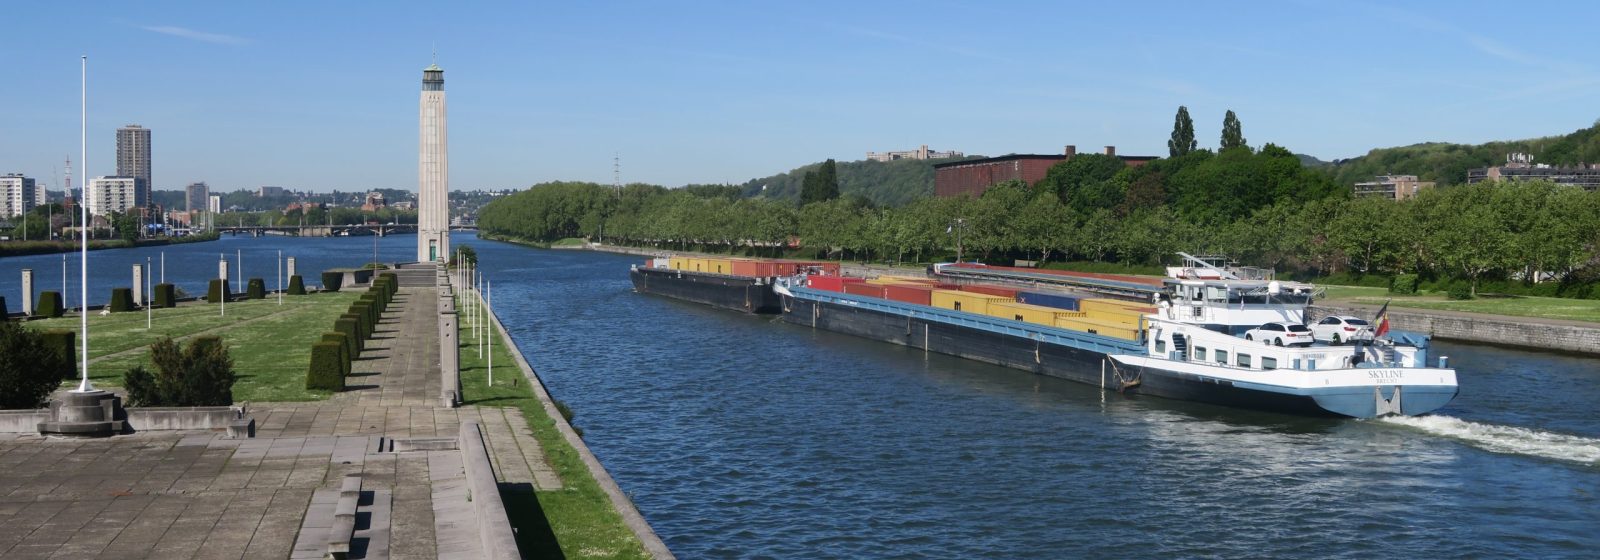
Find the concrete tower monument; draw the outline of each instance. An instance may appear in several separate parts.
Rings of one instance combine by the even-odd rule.
[[[443,71],[436,63],[424,69],[419,113],[420,123],[419,154],[418,229],[417,260],[424,262],[446,260],[450,253],[449,236],[447,124]]]

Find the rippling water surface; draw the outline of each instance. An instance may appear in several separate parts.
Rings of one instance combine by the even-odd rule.
[[[682,558],[1407,558],[1596,557],[1600,532],[1600,360],[1446,344],[1438,346],[1461,371],[1462,395],[1436,417],[1375,421],[1304,419],[1149,398],[1124,398],[1092,387],[631,292],[626,273],[634,258],[582,252],[546,251],[475,241],[494,280],[496,308],[555,396],[571,404],[588,442],[671,548]]]

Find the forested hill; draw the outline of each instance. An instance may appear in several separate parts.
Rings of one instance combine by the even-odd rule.
[[[1513,141],[1501,141],[1475,145],[1443,143],[1425,143],[1401,147],[1374,149],[1366,155],[1333,162],[1329,168],[1340,184],[1347,185],[1370,180],[1374,176],[1391,174],[1416,175],[1421,179],[1451,185],[1465,183],[1468,169],[1502,165],[1508,153],[1531,153],[1536,163],[1563,165],[1600,162],[1600,120],[1595,125],[1565,135]]]
[[[933,160],[901,160],[882,162],[868,160],[836,163],[840,194],[846,196],[858,193],[879,206],[902,206],[920,198],[932,196],[934,181],[933,164],[960,161],[956,159],[937,159]],[[799,201],[802,180],[806,172],[817,170],[823,163],[819,162],[800,167],[785,173],[751,180],[740,186],[745,196],[794,201]],[[964,159],[978,159],[980,155]]]

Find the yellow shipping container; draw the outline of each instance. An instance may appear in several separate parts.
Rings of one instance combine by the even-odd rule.
[[[1046,307],[1021,303],[1001,303],[997,302],[987,305],[986,314],[991,316],[1049,326],[1055,326],[1057,315],[1062,311],[1057,308]]]
[[[931,306],[982,315],[987,315],[988,304],[993,303],[1002,303],[1013,302],[1013,299],[985,294],[948,290],[931,290]]]
[[[1121,311],[1139,308],[1152,307],[1151,303],[1122,300],[1095,298],[1097,299],[1081,299],[1079,305],[1081,310],[1092,310],[1090,309],[1113,311]]]
[[[730,259],[722,258],[710,258],[705,260],[705,272],[724,274],[732,274],[732,264]]]
[[[669,258],[669,265],[671,269],[678,270],[692,270],[690,267],[690,259],[685,257],[679,257],[675,256]]]
[[[1136,328],[1139,324],[1144,313],[1130,310],[1115,310],[1089,309],[1085,311],[1088,319],[1101,322],[1119,324],[1132,328]]]
[[[1062,317],[1057,319],[1056,326],[1060,328],[1130,340],[1137,340],[1136,329],[1116,324],[1112,324],[1085,318],[1078,318]]]

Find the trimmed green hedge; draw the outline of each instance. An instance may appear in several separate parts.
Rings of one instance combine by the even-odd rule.
[[[58,318],[64,315],[64,310],[62,293],[54,291],[45,291],[40,294],[38,305],[35,310],[35,315],[51,318]]]
[[[173,284],[167,283],[154,285],[153,304],[158,308],[170,308],[175,306],[176,302],[176,288]]]
[[[131,288],[113,288],[110,303],[108,307],[111,312],[132,312],[135,308]]]
[[[266,295],[264,280],[261,278],[249,278],[247,285],[246,293],[248,299],[264,299]]]
[[[339,343],[320,341],[313,344],[306,381],[306,389],[318,390],[341,391],[344,387],[343,367],[341,363],[343,348]]]
[[[336,292],[340,290],[343,276],[343,272],[324,271],[321,275],[321,279],[324,291]]]
[[[287,295],[305,295],[306,293],[302,277],[299,275],[294,275],[290,277],[290,281],[287,290]]]
[[[340,344],[340,361],[342,368],[342,376],[346,377],[350,376],[354,354],[348,351],[346,334],[339,332],[325,332],[322,337],[321,342],[334,342]]]
[[[228,282],[223,279],[212,279],[209,283],[206,300],[210,303],[221,303],[229,294]]]
[[[45,345],[61,358],[65,366],[60,373],[60,379],[78,379],[77,361],[75,339],[77,332],[70,330],[47,330],[42,333]]]
[[[363,332],[360,328],[358,319],[347,315],[336,320],[334,326],[335,331],[340,333],[346,335],[345,345],[352,359],[359,354],[360,351],[364,349],[363,336]]]

